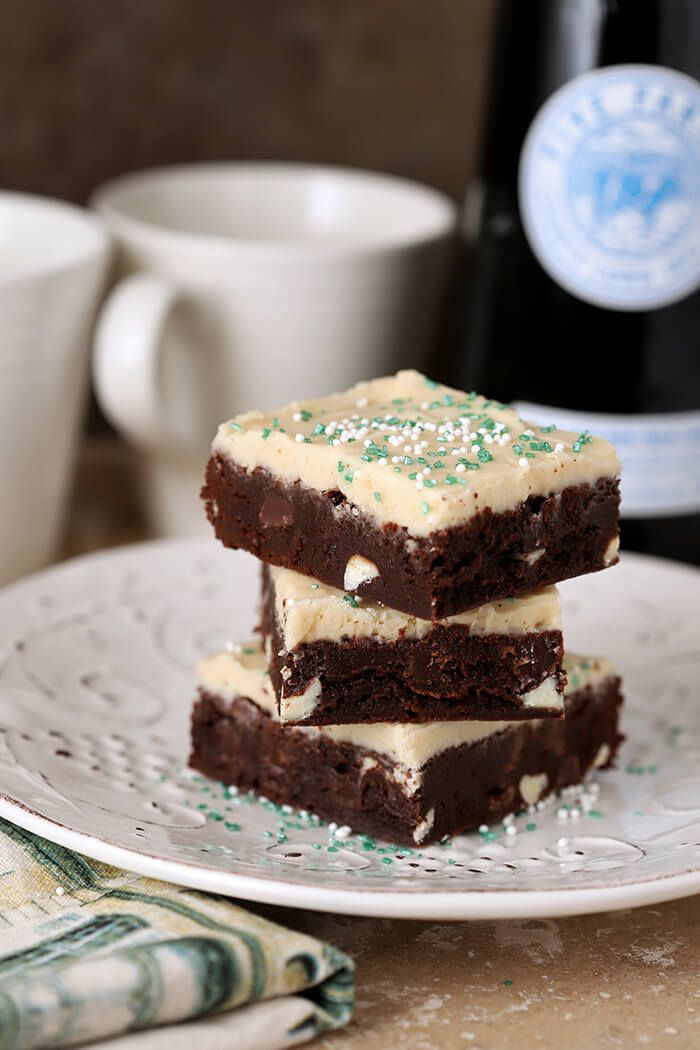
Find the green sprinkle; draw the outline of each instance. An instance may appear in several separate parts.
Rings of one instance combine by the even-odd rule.
[[[201,810],[206,810],[208,807],[208,803],[199,803],[197,808]]]
[[[515,454],[519,456],[523,454],[524,450],[521,445],[516,443],[512,445],[512,449]]]
[[[396,472],[400,473],[401,472],[401,468],[398,466],[394,466],[394,472]]]
[[[430,506],[427,502],[423,501],[421,504],[421,509],[424,514],[428,514],[430,510]]]
[[[237,423],[232,421],[229,426],[234,430],[238,431],[241,430],[241,426]]]
[[[388,857],[382,857],[380,861],[384,864],[391,864],[393,863],[392,858]]]
[[[454,399],[452,395],[446,394],[443,398],[443,402],[445,406],[450,407],[454,405]]]
[[[432,479],[426,479],[424,480],[424,484],[425,486],[430,488],[434,487],[438,484],[437,480],[430,478]]]
[[[313,437],[318,435],[324,434],[326,430],[325,424],[318,422],[312,432]]]
[[[493,460],[493,456],[485,449],[480,449],[477,454],[477,458],[482,462],[488,462]]]
[[[270,838],[274,837],[273,836],[273,832],[267,830],[263,832],[263,837]]]
[[[360,458],[364,461],[369,462],[373,462],[373,458],[365,453],[363,453]]]
[[[503,981],[503,985],[506,986],[511,986],[513,982],[509,979],[507,979]]]
[[[402,461],[404,465],[413,465],[413,460],[411,456],[405,455]]]
[[[535,822],[531,822],[526,824],[526,830],[531,832],[535,830],[537,826]]]
[[[228,831],[233,832],[237,832],[241,830],[240,824],[232,822],[225,822],[225,826]]]
[[[588,810],[588,815],[592,817],[600,819],[603,815],[600,811],[591,809],[592,810]]]
[[[256,649],[253,647],[246,647],[243,651],[245,655],[253,655],[256,653]]]
[[[263,429],[262,436],[263,439],[267,439],[272,431],[267,427]]]
[[[337,461],[337,471],[342,474],[345,469],[345,464],[341,461]]]
[[[304,422],[308,422],[312,417],[312,412],[303,408],[300,412],[301,417]]]
[[[356,609],[360,607],[357,602],[353,596],[345,593],[343,600],[347,601],[350,606]]]
[[[382,501],[382,497],[380,492],[376,491],[374,493],[374,497],[377,502],[381,502]]]
[[[410,481],[411,480],[416,480],[418,472],[413,472],[408,475]]]
[[[444,479],[446,485],[452,485],[457,483],[459,479],[449,474]]]
[[[437,382],[426,377],[424,379],[425,384],[431,388],[437,388],[438,384]]]
[[[314,842],[311,843],[312,848],[316,849],[317,850],[321,850],[322,848],[321,844]]]
[[[312,585],[311,583],[311,589],[318,589],[319,585],[317,583],[313,583]]]
[[[525,457],[530,458],[536,458],[536,454],[533,452],[528,451],[526,452],[525,453]]]
[[[541,427],[540,429],[542,433],[549,433],[556,429],[556,424],[552,424],[550,425],[545,427]]]
[[[345,480],[350,483],[354,482],[353,481],[353,474],[348,472],[344,476]]]
[[[327,852],[338,852],[338,848],[333,845],[331,845],[327,847]]]

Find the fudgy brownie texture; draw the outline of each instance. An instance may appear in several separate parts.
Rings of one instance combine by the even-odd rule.
[[[574,485],[550,497],[532,497],[512,511],[496,514],[489,510],[479,512],[459,527],[438,531],[426,537],[411,536],[406,529],[394,524],[378,527],[338,490],[319,492],[297,482],[286,484],[263,467],[248,471],[217,452],[208,462],[202,496],[217,537],[225,546],[244,549],[266,562],[292,569],[343,590],[346,564],[356,554],[375,564],[380,574],[358,586],[355,593],[424,619],[440,619],[488,602],[603,568],[618,559],[605,556],[618,534],[619,482],[603,478],[595,485]],[[541,549],[544,553],[530,560],[525,556]]]
[[[563,716],[563,708],[525,706],[514,698],[539,686],[548,677],[554,678],[561,694],[566,680],[561,668],[563,645],[562,632],[554,630],[525,634],[471,634],[467,625],[438,625],[425,637],[384,642],[361,638],[332,641],[320,640],[298,646],[290,653],[286,652],[276,612],[274,588],[268,571],[263,570],[262,630],[268,642],[270,678],[277,697],[302,693],[314,679],[320,680],[321,692],[310,716],[288,724],[324,725],[381,722],[420,722],[442,720],[512,720]]]
[[[430,759],[424,767],[422,784],[414,795],[407,796],[392,775],[392,763],[385,756],[350,744],[324,739],[322,731],[312,737],[304,731],[282,725],[245,697],[229,703],[202,690],[193,710],[191,767],[216,780],[260,793],[275,802],[313,811],[323,818],[350,825],[353,831],[415,847],[414,831],[435,812],[431,826],[420,845],[497,821],[524,806],[519,787],[522,776],[548,775],[543,795],[581,781],[605,744],[609,749],[605,764],[611,764],[622,737],[618,730],[618,713],[622,701],[619,678],[609,677],[598,685],[584,687],[566,696],[566,719],[522,722],[482,741],[452,748]]]

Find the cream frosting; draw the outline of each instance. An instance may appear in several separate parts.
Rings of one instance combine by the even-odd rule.
[[[350,743],[381,755],[395,765],[395,776],[409,795],[415,793],[422,781],[422,769],[431,758],[444,751],[467,743],[475,743],[520,725],[512,721],[465,721],[452,722],[348,724],[339,726],[295,727],[289,732],[300,732],[317,739],[321,735],[328,739]],[[210,693],[228,702],[245,696],[279,722],[276,699],[270,680],[263,651],[258,642],[245,643],[236,651],[225,651],[201,661],[198,668],[200,685]],[[564,659],[570,676],[566,692],[599,682],[615,672],[609,660],[571,655]]]
[[[290,651],[300,645],[322,640],[369,638],[379,641],[392,641],[399,637],[410,639],[422,638],[440,625],[465,625],[472,634],[521,634],[561,629],[561,604],[557,589],[551,586],[517,597],[498,600],[438,621],[430,621],[399,612],[379,603],[349,595],[288,569],[270,566],[269,570],[274,588],[276,613],[285,648]]]
[[[511,407],[432,382],[418,372],[408,370],[360,384],[343,393],[316,400],[294,402],[273,412],[250,411],[220,425],[211,448],[250,470],[261,466],[290,484],[297,481],[321,491],[338,490],[379,525],[395,522],[417,537],[462,524],[487,507],[499,514],[519,505],[530,496],[549,496],[571,486],[617,476],[621,468],[613,446],[604,439],[524,422]]]

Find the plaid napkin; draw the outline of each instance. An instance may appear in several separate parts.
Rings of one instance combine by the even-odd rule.
[[[269,1050],[296,1045],[348,1021],[353,1006],[354,980],[352,960],[335,948],[251,914],[227,899],[180,888],[115,869],[58,846],[0,819],[0,1050],[26,1050],[92,1044],[117,1035],[103,1050],[175,1050],[206,1046],[207,1050]]]

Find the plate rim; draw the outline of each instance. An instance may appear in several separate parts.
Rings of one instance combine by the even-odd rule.
[[[100,862],[187,888],[221,894],[250,902],[348,915],[402,919],[452,921],[564,917],[638,907],[700,894],[700,869],[595,888],[492,890],[451,890],[447,892],[404,893],[393,889],[337,889],[257,876],[244,875],[183,861],[168,860],[73,829],[41,815],[2,793],[0,797],[0,815],[25,829]],[[175,877],[167,875],[172,867]],[[52,835],[45,833],[48,824]],[[178,877],[187,873],[186,881]]]
[[[0,816],[31,832],[91,858],[148,877],[207,892],[220,893],[249,902],[366,917],[450,921],[562,917],[645,906],[700,893],[700,867],[673,874],[643,878],[602,887],[532,888],[488,890],[474,889],[415,892],[398,891],[394,888],[348,889],[311,885],[259,875],[249,875],[181,860],[171,860],[85,832],[79,831],[37,812],[17,798],[0,791]],[[40,580],[49,580],[78,569],[86,563],[127,561],[134,556],[180,548],[188,550],[191,559],[208,555],[212,541],[202,535],[153,539],[82,554],[25,577],[0,589],[0,603],[10,600]],[[700,583],[700,567],[666,558],[625,551],[622,559],[652,568],[692,576]]]

